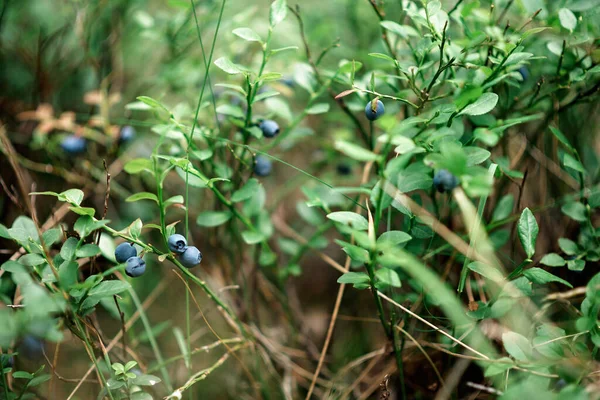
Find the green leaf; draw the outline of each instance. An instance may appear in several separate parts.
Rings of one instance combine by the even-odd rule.
[[[492,363],[485,368],[484,376],[489,377],[497,375],[506,371],[514,366],[514,362],[510,358],[506,357],[503,357],[496,360],[497,362]]]
[[[545,255],[544,255],[542,259],[541,258],[540,263],[547,266],[556,267],[560,267],[565,265],[566,261],[559,255],[555,253],[549,253]]]
[[[558,240],[559,246],[564,253],[568,255],[577,255],[580,251],[579,246],[573,241],[567,238],[559,238]]]
[[[271,4],[270,11],[269,20],[271,27],[275,26],[285,19],[287,12],[287,4],[285,0],[276,0]]]
[[[46,262],[45,258],[38,254],[32,253],[31,254],[27,254],[19,258],[19,263],[26,266],[37,266],[46,263]]]
[[[505,350],[514,358],[519,361],[526,362],[530,360],[532,355],[532,348],[530,343],[528,339],[521,335],[517,333],[513,332],[507,332],[502,335],[502,339]]]
[[[388,268],[381,268],[375,272],[375,276],[379,282],[377,283],[383,283],[384,285],[398,288],[402,286],[400,278],[398,274],[395,270]]]
[[[156,195],[152,193],[146,192],[139,192],[126,198],[126,202],[134,202],[145,199],[155,201],[158,205],[158,199]]]
[[[584,222],[588,219],[585,205],[579,202],[573,202],[565,204],[561,207],[561,211],[572,219],[579,222]]]
[[[396,60],[389,56],[385,54],[381,53],[369,53],[368,55],[372,57],[382,59],[396,63]],[[384,21],[385,22],[384,20],[382,23],[382,25]],[[353,93],[353,90],[352,91]]]
[[[161,382],[161,379],[153,375],[143,374],[144,375],[140,375],[133,379],[133,384],[140,386],[151,386],[156,385],[156,384]]]
[[[335,141],[335,149],[355,160],[368,162],[369,161],[374,161],[378,159],[378,155],[360,146],[353,143],[341,140]]]
[[[570,30],[568,31],[572,31],[576,28],[577,24],[577,19],[573,12],[570,10],[566,8],[561,8],[558,12],[560,23],[564,28]]]
[[[248,72],[245,68],[232,62],[227,58],[226,57],[222,57],[216,60],[215,60],[214,64],[219,68],[225,72],[232,75],[244,73]]]
[[[561,283],[571,288],[573,287],[571,284],[563,279],[556,276],[540,268],[535,267],[523,271],[523,275],[529,280],[534,283],[541,284],[545,284],[551,282],[556,282]]]
[[[196,221],[199,226],[208,227],[215,227],[221,225],[230,220],[232,215],[230,211],[207,211],[199,214]]]
[[[144,158],[138,158],[130,161],[125,164],[124,169],[127,173],[132,174],[136,174],[145,171],[154,174],[152,162],[151,160]]]
[[[83,200],[84,196],[84,192],[78,189],[70,189],[61,193],[60,196],[64,197],[65,201],[75,205],[79,206]]]
[[[235,203],[243,201],[253,196],[257,193],[260,184],[258,180],[254,178],[250,178],[244,186],[232,194],[231,201]]]
[[[568,260],[567,263],[568,269],[572,271],[581,271],[585,268],[586,262],[585,260],[580,259],[577,259],[573,260]]]
[[[463,147],[464,152],[465,151],[467,159],[467,165],[472,166],[480,164],[487,160],[491,155],[489,151],[478,147],[472,146]]]
[[[327,218],[336,222],[349,226],[354,229],[359,230],[368,230],[368,222],[366,218],[359,214],[353,212],[341,211],[338,212],[334,212],[327,215]]]
[[[72,206],[68,208],[75,213],[79,215],[86,215],[92,217],[93,217],[95,213],[95,209],[90,207],[84,207]]]
[[[557,128],[556,127],[550,126],[549,128],[552,133],[567,149],[572,150],[573,150],[573,148],[566,136]]]
[[[233,34],[245,40],[250,41],[262,42],[262,40],[260,36],[253,30],[249,28],[238,28],[233,30]]]
[[[498,95],[494,93],[485,93],[474,102],[467,106],[461,111],[457,115],[469,115],[474,116],[486,114],[494,109],[498,101]]]
[[[504,219],[510,216],[512,212],[514,205],[514,199],[513,195],[509,194],[502,197],[496,206],[493,213],[492,217],[492,221],[499,221]]]
[[[266,238],[262,233],[254,231],[246,231],[242,232],[242,239],[246,242],[246,243],[251,245],[263,242]]]
[[[573,169],[584,174],[588,173],[587,172],[585,168],[581,163],[581,162],[576,159],[571,155],[565,152],[562,158],[562,161],[565,167],[568,167]]]
[[[240,107],[229,104],[221,104],[216,108],[216,112],[219,114],[227,115],[232,117],[241,119],[244,118],[244,114],[241,108]]]
[[[134,221],[133,221],[127,229],[131,237],[135,238],[133,239],[138,239],[141,233],[142,228],[143,224],[140,218],[138,218]]]
[[[12,238],[7,228],[2,224],[0,224],[0,237],[7,239],[11,239],[12,241]]]
[[[78,242],[78,240],[73,237],[69,237],[65,242],[62,247],[60,251],[60,254],[64,261],[65,260],[71,260],[74,256],[77,248]]]
[[[99,247],[97,245],[93,244],[86,244],[80,248],[76,251],[76,255],[78,258],[91,257],[98,255],[101,252]]]
[[[536,220],[533,214],[529,209],[530,208],[525,208],[522,213],[518,223],[518,232],[519,238],[523,247],[528,258],[531,259],[535,253],[535,246],[537,238],[539,232],[539,228]]]
[[[104,281],[99,284],[91,289],[88,294],[89,297],[94,297],[99,298],[116,295],[131,288],[130,284],[126,282],[118,280],[111,280],[109,281]]]
[[[150,97],[146,96],[138,96],[137,99],[153,108],[157,109],[161,109],[169,113],[171,112],[163,105],[163,104],[156,100]]]
[[[410,36],[414,37],[419,36],[418,32],[413,28],[409,26],[405,25],[401,25],[393,21],[385,20],[387,21],[381,21],[380,24],[383,28],[399,36],[404,39],[406,39]],[[378,52],[374,54],[379,54]],[[391,60],[395,62],[392,58]],[[383,57],[378,57],[381,58]]]
[[[74,227],[75,231],[82,237],[86,237],[92,232],[104,226],[110,222],[109,220],[96,220],[88,215],[83,215],[75,222]]]
[[[362,272],[347,272],[338,278],[337,282],[341,284],[353,284],[355,288],[360,289],[364,289],[369,287],[370,278],[366,273]]]
[[[328,112],[331,106],[327,103],[319,103],[314,105],[306,110],[304,111],[308,114],[312,114],[310,115],[316,114],[320,114]]]
[[[499,282],[505,279],[501,271],[492,266],[483,263],[478,261],[468,263],[468,268],[473,271],[493,281]]]
[[[388,246],[397,246],[405,243],[411,240],[412,238],[408,233],[401,231],[388,231],[383,233],[379,236],[377,240],[377,244],[378,248]]]
[[[164,202],[164,207],[165,209],[173,205],[178,204],[182,204],[184,203],[184,199],[182,195],[176,195],[171,197]]]

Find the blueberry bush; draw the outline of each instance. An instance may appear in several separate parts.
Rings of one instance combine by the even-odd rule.
[[[332,1],[148,0],[3,0],[0,4],[0,216],[0,399],[475,399],[600,399],[600,156],[600,14],[598,0],[336,0]]]

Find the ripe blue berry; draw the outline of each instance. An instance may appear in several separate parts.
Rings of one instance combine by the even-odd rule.
[[[132,126],[126,125],[121,128],[119,139],[122,142],[128,142],[132,140],[135,136],[136,132],[134,128]]]
[[[85,138],[79,136],[73,135],[69,135],[63,139],[60,145],[63,150],[67,153],[72,154],[78,154],[84,152],[86,148],[86,142]]]
[[[459,182],[458,178],[451,173],[445,169],[441,169],[435,173],[433,180],[433,184],[437,191],[441,193],[448,191],[452,191],[456,187],[458,186]]]
[[[180,261],[182,265],[188,268],[193,267],[201,263],[202,257],[202,253],[194,246],[189,246],[185,251],[180,257]]]
[[[0,368],[4,369],[5,368],[10,368],[14,367],[14,357],[11,355],[3,354],[1,355],[0,356]]]
[[[373,101],[369,101],[366,106],[365,108],[365,112],[366,118],[372,121],[376,120],[384,114],[385,110],[384,104],[379,100],[377,100],[375,104],[375,109],[373,109]]]
[[[187,241],[184,236],[183,236],[179,234],[172,234],[168,239],[168,246],[171,251],[175,253],[180,254],[184,253],[187,248]]]
[[[275,121],[271,120],[263,120],[260,124],[259,126],[263,133],[264,137],[268,138],[272,138],[276,136],[280,131],[279,125]]]
[[[133,277],[138,277],[144,274],[146,268],[146,264],[144,260],[139,257],[130,257],[127,261],[127,263],[125,271],[128,276]]]
[[[26,335],[23,339],[19,347],[19,354],[23,355],[26,358],[32,360],[38,360],[43,357],[44,349],[44,343],[38,338],[32,335]]]
[[[137,256],[137,251],[132,243],[124,242],[117,246],[115,250],[115,258],[118,263],[122,263],[126,262],[129,258]]]
[[[338,174],[345,176],[350,175],[352,171],[351,167],[347,164],[343,163],[339,164],[336,167]]]
[[[258,176],[263,177],[268,176],[271,172],[272,168],[272,164],[270,160],[264,156],[258,155],[255,160],[254,173]]]
[[[530,74],[528,68],[524,66],[521,66],[518,71],[522,77],[524,81],[528,79]]]

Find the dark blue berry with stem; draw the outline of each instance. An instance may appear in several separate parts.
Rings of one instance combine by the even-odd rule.
[[[183,266],[190,268],[195,266],[201,263],[202,258],[202,254],[199,249],[194,246],[189,246],[185,251],[180,257],[180,261]]]
[[[445,169],[441,169],[436,172],[433,179],[433,185],[438,192],[442,193],[451,191],[458,186],[459,182],[458,178],[452,174],[452,173]]]
[[[63,139],[60,145],[65,152],[69,154],[78,154],[83,153],[86,149],[86,142],[85,138],[75,135],[69,135]]]
[[[127,260],[126,268],[125,271],[128,276],[133,277],[138,277],[144,274],[146,267],[146,263],[142,258],[138,257],[132,257]]]
[[[263,133],[263,136],[267,138],[272,138],[279,134],[280,130],[279,126],[276,121],[270,120],[262,120],[264,121],[260,122],[259,127]]]
[[[126,262],[129,258],[137,256],[137,251],[131,243],[126,242],[118,245],[115,250],[115,258],[118,263],[122,263]]]
[[[170,250],[171,251],[175,253],[180,254],[184,253],[187,248],[187,242],[186,238],[182,235],[178,234],[172,234],[168,239],[168,246]]]
[[[258,155],[255,160],[254,172],[257,176],[264,177],[270,175],[272,168],[272,164],[270,160],[264,156]]]
[[[368,102],[365,108],[365,114],[367,119],[371,121],[377,120],[379,118],[385,113],[385,108],[383,103],[377,99]]]

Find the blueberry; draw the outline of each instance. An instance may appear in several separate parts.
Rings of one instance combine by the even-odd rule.
[[[345,176],[350,175],[352,171],[351,167],[347,164],[343,163],[339,164],[338,164],[336,168],[338,174]]]
[[[258,176],[263,177],[268,176],[271,172],[272,168],[272,164],[270,160],[264,156],[258,155],[255,160],[254,173]]]
[[[135,128],[129,125],[126,125],[121,128],[119,139],[122,142],[128,142],[130,141],[134,138],[136,133]]]
[[[188,268],[193,267],[201,263],[202,258],[202,253],[194,246],[189,246],[181,256],[180,261],[182,265]]]
[[[1,356],[0,354],[0,368],[4,369],[5,368],[13,368],[14,366],[14,357],[11,355],[6,354],[2,354]]]
[[[377,100],[375,104],[375,109],[373,109],[373,102],[371,101],[368,102],[365,108],[365,114],[367,119],[371,121],[373,121],[377,119],[383,115],[385,111],[385,108],[383,103],[379,100]]]
[[[451,173],[445,169],[441,169],[435,173],[433,180],[433,184],[437,191],[441,193],[452,190],[458,186],[459,182],[458,178]]]
[[[79,136],[73,135],[69,135],[63,139],[60,145],[63,150],[67,153],[72,154],[78,154],[84,152],[86,148],[86,142],[85,138]]]
[[[122,263],[126,262],[129,258],[137,256],[137,251],[132,243],[124,242],[117,246],[115,250],[115,258],[118,263]]]
[[[264,137],[268,138],[272,138],[276,136],[280,131],[279,125],[275,121],[271,120],[263,120],[260,124],[259,126],[263,133]]]
[[[295,81],[290,77],[284,77],[281,81],[283,84],[291,88],[293,88],[295,84]]]
[[[23,339],[19,347],[19,354],[23,355],[26,358],[32,360],[38,360],[43,357],[44,349],[44,343],[38,338],[32,335],[26,335]]]
[[[171,251],[175,253],[180,254],[184,253],[187,248],[187,241],[184,236],[183,236],[179,234],[172,234],[168,239],[168,246]]]
[[[130,257],[127,261],[127,263],[125,271],[128,276],[133,277],[138,277],[144,274],[146,267],[146,263],[142,258],[133,256],[135,257]]]
[[[523,66],[519,68],[518,71],[522,77],[524,81],[528,79],[530,75],[529,70],[524,66]]]

